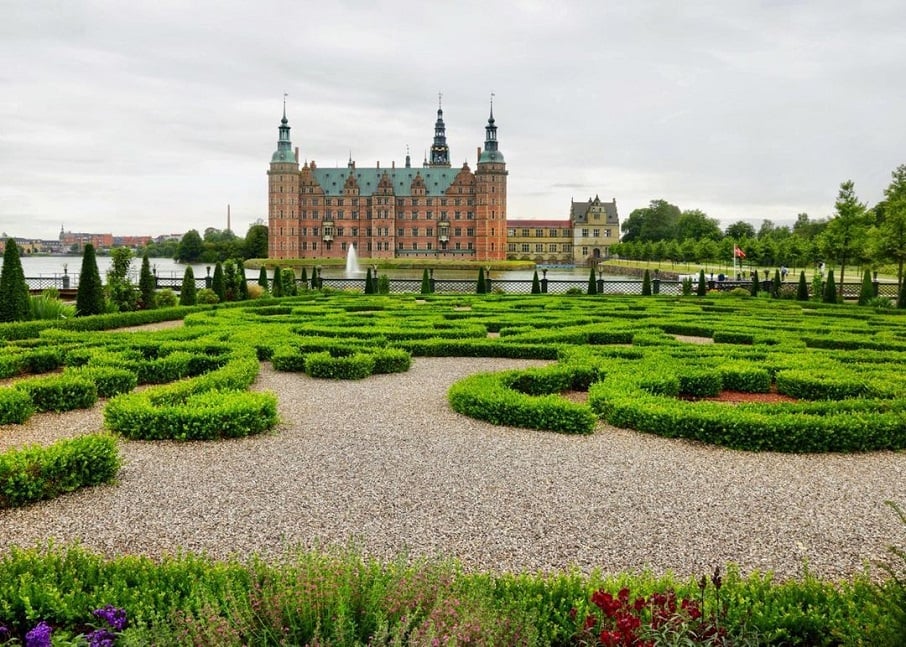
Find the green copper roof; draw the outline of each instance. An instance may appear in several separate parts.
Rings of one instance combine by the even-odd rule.
[[[290,150],[281,150],[279,149],[273,153],[271,162],[284,163],[296,163],[294,152]]]
[[[483,150],[480,155],[479,159],[479,163],[485,163],[489,162],[500,163],[504,163],[504,157],[502,153],[498,150],[491,151]]]
[[[371,196],[377,188],[381,178],[385,172],[389,175],[396,196],[409,196],[411,185],[418,172],[425,183],[427,196],[441,196],[448,189],[461,169],[440,167],[406,167],[393,169],[383,168],[318,168],[312,171],[315,179],[329,197],[342,195],[346,180],[351,172],[355,175],[361,196]]]

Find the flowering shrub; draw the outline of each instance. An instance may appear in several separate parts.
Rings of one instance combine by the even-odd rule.
[[[125,610],[108,604],[104,607],[94,610],[92,614],[95,618],[104,622],[105,626],[78,635],[71,641],[66,641],[62,644],[94,647],[114,647],[118,636],[127,628],[127,618]],[[10,628],[0,623],[0,645],[17,645],[22,644],[27,647],[51,647],[53,643],[52,638],[53,628],[47,621],[42,621],[26,633],[22,643],[17,640]]]
[[[653,593],[647,597],[641,596],[632,597],[629,588],[623,587],[615,596],[603,589],[592,593],[591,600],[597,612],[588,614],[574,640],[574,644],[583,646],[622,647],[653,647],[664,644],[726,645],[730,643],[726,629],[721,624],[720,590],[722,583],[719,569],[716,569],[711,579],[717,593],[717,610],[709,615],[704,613],[704,592],[709,579],[703,576],[699,583],[702,595],[700,600],[678,598],[672,590]],[[573,609],[570,614],[575,620],[578,613]]]

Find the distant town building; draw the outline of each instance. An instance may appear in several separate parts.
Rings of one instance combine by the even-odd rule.
[[[507,173],[504,157],[498,148],[497,131],[492,105],[487,123],[484,149],[478,149],[474,173],[467,162],[459,169],[452,168],[442,108],[438,107],[433,143],[421,167],[413,167],[407,150],[404,166],[360,167],[350,158],[345,168],[320,168],[313,159],[300,165],[298,148],[293,150],[284,104],[277,145],[269,166],[269,257],[285,258],[345,257],[353,244],[360,256],[374,258],[403,257],[449,258],[486,261],[506,259],[506,234]]]
[[[571,200],[569,219],[559,220],[507,220],[507,258],[513,260],[530,260],[540,264],[555,265],[583,265],[609,256],[610,246],[619,242],[620,230],[616,201],[606,202],[596,196],[583,203]]]
[[[72,249],[81,251],[88,242],[98,249],[102,249],[109,248],[114,246],[114,239],[112,234],[108,233],[99,234],[78,232],[65,231],[61,225],[59,239],[65,251]]]

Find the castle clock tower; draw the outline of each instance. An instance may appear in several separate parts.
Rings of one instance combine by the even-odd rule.
[[[476,188],[476,258],[490,260],[505,260],[507,239],[506,209],[507,187],[507,172],[503,154],[499,151],[497,137],[497,128],[493,114],[493,93],[492,95],[490,113],[486,129],[486,138],[483,150],[479,152],[477,167],[475,174]]]
[[[300,174],[298,160],[292,148],[290,137],[290,129],[286,115],[286,105],[284,96],[283,116],[279,128],[277,149],[273,154],[267,175],[269,184],[268,235],[268,248],[269,258],[294,258],[299,256],[299,182]]]

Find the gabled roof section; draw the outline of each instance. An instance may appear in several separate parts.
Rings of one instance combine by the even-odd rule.
[[[424,181],[427,196],[442,196],[452,183],[461,169],[431,167],[423,168],[406,167],[392,168],[382,168],[378,167],[366,168],[359,167],[331,168],[316,167],[313,171],[314,178],[322,188],[326,196],[340,196],[350,174],[354,176],[361,196],[366,197],[374,194],[382,177],[386,172],[392,183],[395,196],[410,196],[412,183],[418,173]]]

